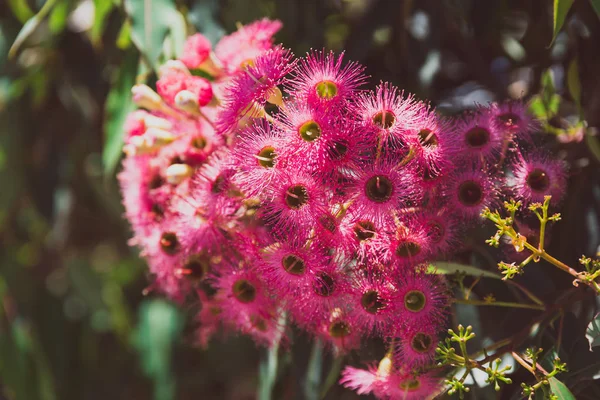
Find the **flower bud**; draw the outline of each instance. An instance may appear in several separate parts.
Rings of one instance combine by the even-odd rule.
[[[152,153],[159,148],[155,146],[154,140],[145,135],[140,136],[135,136],[130,139],[128,144],[123,149],[125,153],[129,156],[134,156]]]
[[[393,364],[390,353],[384,357],[384,358],[380,360],[377,371],[378,377],[383,378],[389,376],[392,370]]]
[[[153,90],[148,86],[144,84],[138,84],[134,86],[133,85],[132,90],[133,100],[137,106],[153,111],[157,110],[161,110],[163,107],[163,102],[161,97]]]
[[[160,147],[170,143],[175,139],[175,136],[170,132],[166,130],[154,127],[150,127],[146,132],[146,135],[150,137],[153,143],[154,147]]]
[[[197,96],[193,93],[187,90],[179,91],[175,97],[175,104],[177,108],[190,114],[195,115],[199,115],[199,105],[197,100]]]
[[[189,70],[183,62],[179,60],[169,60],[159,68],[158,73],[159,78],[170,73],[175,73],[184,74],[188,76],[192,76]]]
[[[149,114],[148,114],[144,116],[144,121],[146,128],[156,128],[161,129],[168,130],[172,128],[172,124],[169,120],[162,118]]]
[[[171,184],[176,185],[182,182],[193,174],[193,168],[186,164],[172,164],[167,168],[166,172],[166,176],[167,182]]]

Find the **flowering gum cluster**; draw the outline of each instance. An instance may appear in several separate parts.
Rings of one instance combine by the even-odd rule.
[[[188,38],[182,58],[169,61],[160,69],[155,91],[143,84],[133,87],[133,99],[141,109],[132,113],[126,123],[124,168],[119,177],[127,217],[135,233],[131,243],[141,248],[155,281],[154,287],[178,302],[201,301],[198,337],[203,346],[218,329],[248,334],[259,344],[268,346],[285,339],[288,321],[328,344],[333,352],[346,352],[360,346],[363,338],[379,338],[388,345],[389,351],[377,368],[358,369],[347,366],[341,382],[361,393],[372,393],[381,398],[423,398],[438,387],[440,380],[426,366],[431,363],[450,299],[444,280],[427,268],[429,261],[448,256],[458,247],[464,227],[478,221],[481,211],[509,195],[528,203],[550,194],[558,201],[566,180],[561,164],[537,152],[520,153],[518,143],[530,143],[535,125],[520,102],[490,105],[458,118],[441,118],[430,105],[383,82],[373,92],[362,89],[367,80],[362,66],[326,51],[313,51],[299,60],[288,50],[272,43],[281,23],[265,19],[246,26],[223,38],[214,48],[200,33]]]

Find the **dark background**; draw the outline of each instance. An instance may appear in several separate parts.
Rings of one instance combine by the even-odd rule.
[[[139,44],[132,40],[126,24],[136,19],[119,0],[76,1],[58,0],[40,22],[32,21],[44,1],[4,0],[0,3],[0,298],[0,398],[20,400],[167,399],[254,399],[262,353],[248,338],[218,338],[204,351],[194,344],[194,304],[178,309],[154,294],[141,294],[150,282],[135,249],[127,246],[129,235],[114,174],[118,171],[120,121],[130,106],[128,91],[137,74],[151,83],[155,76],[140,58]],[[449,115],[494,100],[524,98],[545,123],[540,142],[570,165],[568,194],[560,209],[564,219],[552,229],[549,252],[574,267],[581,254],[594,255],[600,244],[600,137],[600,18],[589,0],[576,0],[553,44],[553,0],[423,0],[217,0],[183,1],[156,0],[178,10],[183,20],[169,33],[202,31],[213,40],[236,29],[236,22],[247,23],[265,16],[282,20],[284,27],[276,38],[299,55],[312,48],[331,48],[366,65],[373,84],[386,79],[430,102]],[[451,323],[473,324],[478,337],[473,348],[514,334],[522,342],[557,349],[571,371],[560,376],[578,399],[600,399],[600,389],[594,377],[600,370],[599,349],[590,354],[584,330],[596,311],[596,298],[580,288],[573,290],[569,276],[542,263],[531,265],[518,281],[555,306],[533,335],[517,335],[541,313],[499,308],[458,307]],[[282,357],[274,398],[302,398],[310,343],[300,332],[293,332],[293,350]],[[472,231],[458,260],[492,270],[503,255],[484,246],[488,231],[484,228]],[[514,295],[503,283],[483,280],[475,286],[473,297],[494,294],[499,299]],[[489,388],[471,390],[472,398],[519,398],[520,387],[516,383],[496,394]],[[381,357],[381,348],[376,344],[346,358],[355,365]],[[334,384],[328,393],[328,399],[352,399],[357,395]],[[520,368],[512,377],[515,383],[533,378]],[[331,366],[331,355],[324,356],[323,381]],[[22,44],[7,54],[21,30]]]

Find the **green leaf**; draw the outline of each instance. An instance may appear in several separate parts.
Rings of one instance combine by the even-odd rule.
[[[143,370],[154,382],[155,400],[166,400],[174,398],[175,386],[171,371],[171,359],[174,345],[178,341],[183,325],[183,318],[180,312],[174,305],[163,300],[152,300],[143,302],[139,311],[139,322],[132,341],[139,352]]]
[[[191,23],[214,44],[217,43],[226,32],[218,18],[220,5],[218,0],[195,1],[188,14],[188,18]]]
[[[580,115],[580,119],[582,117],[581,100],[581,95],[582,91],[581,84],[579,76],[578,65],[577,59],[575,57],[570,63],[568,68],[567,77],[567,84],[569,92],[576,104]]]
[[[49,16],[48,21],[48,26],[51,32],[56,35],[63,31],[67,24],[68,17],[71,10],[71,1],[61,1],[55,6]]]
[[[8,7],[12,10],[13,14],[19,21],[19,22],[24,23],[28,20],[34,16],[34,13],[29,6],[26,0],[8,0]]]
[[[565,384],[554,377],[549,378],[550,387],[553,394],[557,396],[559,400],[577,400],[574,396],[570,391]]]
[[[180,12],[175,10],[174,13],[170,19],[170,31],[168,43],[170,48],[170,56],[173,58],[177,58],[182,55],[185,42],[188,35],[187,32],[187,23],[184,17]]]
[[[94,14],[94,22],[91,29],[89,33],[91,41],[96,45],[100,43],[104,30],[106,23],[107,18],[115,7],[115,5],[112,1],[104,0],[94,0],[95,11]]]
[[[543,120],[548,120],[548,114],[546,108],[542,99],[540,95],[535,95],[530,99],[529,106],[529,111],[537,118]]]
[[[599,162],[600,160],[600,140],[597,136],[587,133],[585,136],[586,139],[586,143],[589,149]]]
[[[131,25],[129,21],[125,21],[121,27],[117,37],[116,44],[119,49],[124,50],[128,49],[131,44]]]
[[[600,314],[597,314],[594,318],[588,325],[586,332],[586,337],[589,343],[590,351],[593,351],[592,348],[600,345]]]
[[[590,0],[590,2],[592,6],[599,18],[600,18],[600,0]]]
[[[135,84],[138,67],[139,59],[137,52],[133,51],[129,51],[120,70],[116,81],[108,95],[106,103],[105,122],[104,126],[105,138],[102,156],[105,175],[111,174],[116,166],[122,154],[123,138],[123,128],[127,115],[135,108],[130,95],[131,87]]]
[[[562,27],[565,21],[567,15],[574,1],[575,0],[554,0],[553,15],[553,36],[551,44],[554,42],[558,33]]]
[[[133,42],[143,55],[145,60],[155,69],[158,67],[157,63],[162,50],[165,39],[171,28],[177,13],[176,5],[174,0],[125,0],[125,9],[131,21],[131,37]]]
[[[430,265],[428,269],[428,273],[448,274],[463,273],[467,275],[474,276],[481,276],[489,278],[498,279],[502,279],[502,275],[485,270],[480,269],[474,266],[466,265],[457,263],[441,262],[436,262],[434,265]]]
[[[31,35],[50,12],[58,0],[47,0],[44,5],[37,14],[32,17],[24,24],[9,50],[9,58],[13,58],[17,53],[20,48],[27,38]]]

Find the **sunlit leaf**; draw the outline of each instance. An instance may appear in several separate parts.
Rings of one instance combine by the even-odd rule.
[[[501,275],[486,270],[480,269],[474,266],[466,265],[457,263],[443,262],[436,262],[428,267],[428,273],[448,274],[463,273],[467,275],[480,277],[480,276],[497,279],[502,279]]]
[[[562,27],[565,21],[567,15],[572,5],[574,0],[554,0],[553,13],[553,33],[552,44]]]
[[[576,399],[564,383],[560,381],[557,378],[553,377],[549,379],[549,381],[551,390],[553,394],[557,396],[559,400],[574,400]]]
[[[121,67],[116,81],[108,95],[106,103],[106,117],[104,127],[105,136],[104,145],[102,156],[105,174],[110,174],[114,169],[121,156],[123,143],[123,127],[128,113],[133,110],[134,106],[131,97],[131,88],[135,83],[138,67],[138,62],[139,58],[135,51],[130,51],[127,55]]]
[[[143,55],[146,61],[155,68],[157,68],[157,63],[163,48],[164,41],[177,14],[177,10],[174,0],[125,0],[125,9],[131,20],[131,38],[133,42]]]
[[[535,95],[530,99],[529,106],[529,110],[536,118],[544,120],[548,120],[548,114],[546,108],[542,99],[540,95]]]
[[[590,351],[593,351],[593,347],[600,345],[600,314],[597,314],[594,318],[588,325],[586,332],[586,337],[589,343]]]

